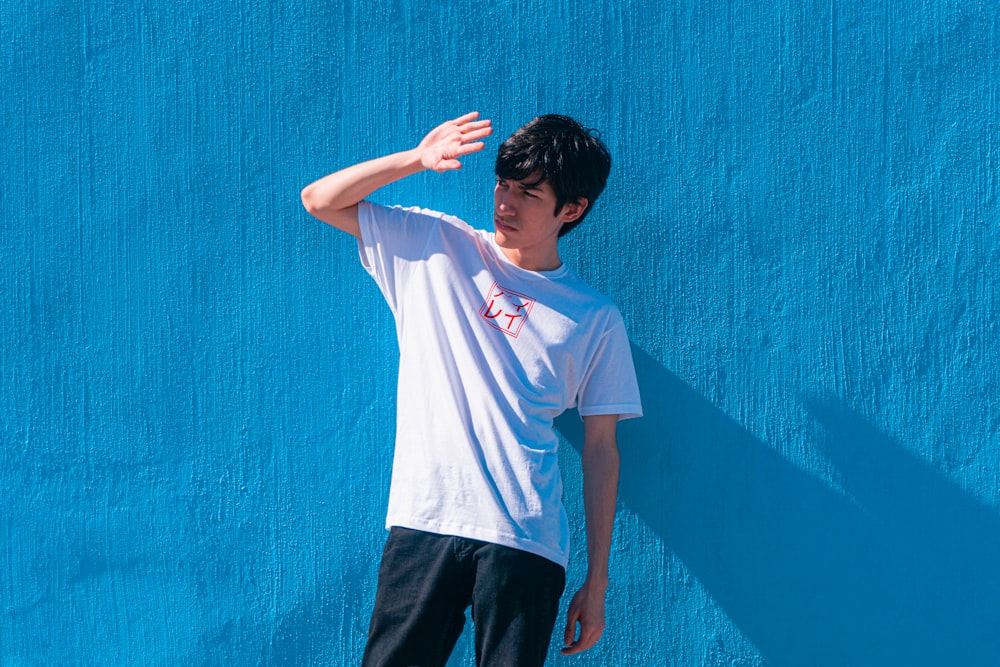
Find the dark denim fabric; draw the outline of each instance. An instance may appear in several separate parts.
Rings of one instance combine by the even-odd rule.
[[[477,664],[481,666],[543,666],[558,611],[558,603],[565,585],[565,569],[546,558],[515,549],[479,541],[394,527],[387,539],[380,567],[376,600],[363,661],[363,667],[443,667],[463,629],[466,607],[472,606]]]

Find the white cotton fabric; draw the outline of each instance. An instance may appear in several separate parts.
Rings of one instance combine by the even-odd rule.
[[[564,508],[553,419],[568,408],[577,407],[580,415],[617,414],[622,418],[641,416],[641,407],[628,338],[618,308],[564,266],[546,273],[522,270],[507,259],[489,232],[476,230],[457,218],[424,209],[381,206],[362,201],[359,208],[361,262],[378,285],[394,315],[400,351],[396,439],[386,526],[398,526],[491,542],[538,554],[565,567],[569,557],[569,531]]]

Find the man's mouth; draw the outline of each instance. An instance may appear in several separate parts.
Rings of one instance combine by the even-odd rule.
[[[498,217],[494,215],[494,223],[496,230],[506,232],[512,232],[517,230],[510,225],[505,223]]]

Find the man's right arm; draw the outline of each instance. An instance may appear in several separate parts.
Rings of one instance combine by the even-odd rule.
[[[383,186],[424,170],[445,171],[461,168],[458,158],[483,149],[484,145],[481,140],[492,132],[490,120],[477,121],[478,113],[473,112],[439,125],[426,136],[416,148],[353,165],[329,175],[307,186],[301,193],[302,202],[308,212],[315,217],[360,239],[360,228],[358,220],[358,203]]]

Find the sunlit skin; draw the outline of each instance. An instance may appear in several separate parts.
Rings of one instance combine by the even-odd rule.
[[[553,270],[561,266],[558,245],[558,234],[563,225],[576,219],[586,210],[587,200],[582,198],[566,202],[558,213],[555,212],[557,197],[550,184],[540,178],[541,174],[537,172],[522,180],[506,180],[498,177],[494,190],[494,213],[495,241],[507,257],[516,265],[526,270],[539,271]]]

